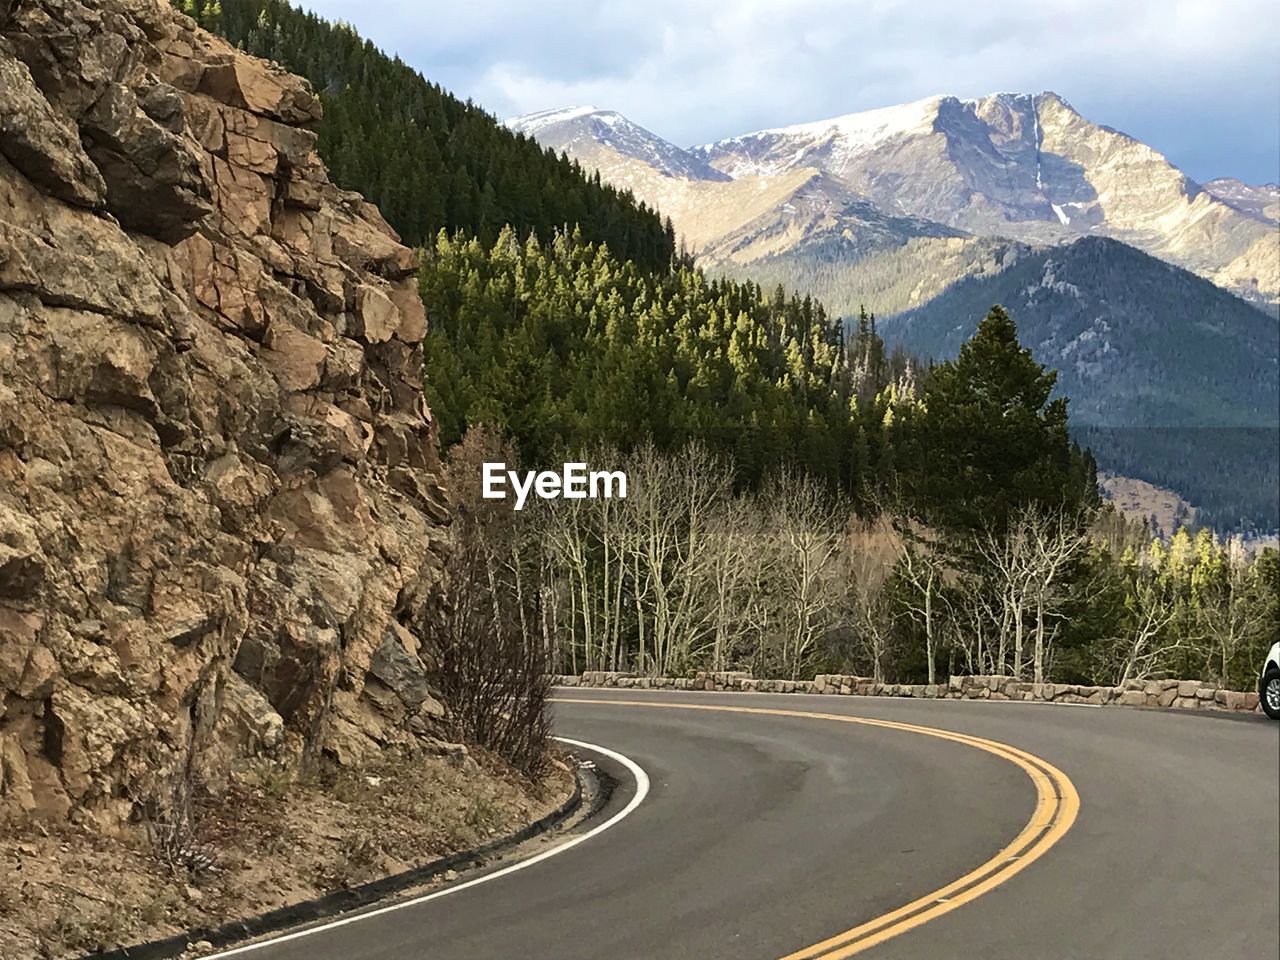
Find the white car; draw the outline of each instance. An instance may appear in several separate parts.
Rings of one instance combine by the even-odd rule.
[[[1259,684],[1259,694],[1262,707],[1266,714],[1273,719],[1280,720],[1280,642],[1272,645],[1264,664]]]

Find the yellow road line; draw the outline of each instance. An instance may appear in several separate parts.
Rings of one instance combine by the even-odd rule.
[[[899,908],[784,957],[782,960],[843,960],[949,912],[1001,885],[1047,852],[1068,831],[1076,819],[1080,806],[1079,794],[1066,774],[1045,760],[1001,742],[930,727],[871,718],[775,708],[696,704],[605,698],[556,697],[554,702],[633,706],[649,708],[741,713],[852,723],[919,734],[955,742],[979,749],[1015,764],[1031,779],[1038,798],[1032,815],[1017,837],[990,859],[958,879]]]

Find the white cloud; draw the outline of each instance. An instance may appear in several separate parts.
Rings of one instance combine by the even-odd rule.
[[[363,33],[464,97],[468,95],[501,116],[583,102],[616,109],[674,142],[686,144],[945,93],[971,97],[999,90],[1056,90],[1089,117],[1145,139],[1199,176],[1226,174],[1275,180],[1280,141],[1280,58],[1276,57],[1280,10],[1271,0],[1135,0],[1040,0],[1000,0],[972,5],[946,0],[732,0],[600,0],[596,2],[496,0],[444,5],[392,0],[314,0],[312,7],[322,15],[350,20]]]

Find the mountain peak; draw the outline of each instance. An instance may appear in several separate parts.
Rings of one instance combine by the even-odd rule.
[[[997,91],[975,100],[989,100],[996,99],[1011,102],[1029,101],[1038,104],[1045,101],[1050,101],[1070,106],[1064,97],[1051,90],[1042,90],[1037,92]]]
[[[609,165],[610,155],[643,161],[664,176],[696,180],[728,180],[728,176],[714,169],[697,156],[667,141],[615,111],[589,106],[578,106],[537,112],[508,119],[504,124],[512,130],[532,137],[545,146],[560,151],[566,151],[585,164],[599,168]]]
[[[540,128],[558,123],[567,122],[603,112],[593,105],[577,105],[534,112],[510,118],[502,122],[510,129],[532,135]]]
[[[896,134],[918,130],[923,132],[932,121],[939,105],[948,98],[938,95],[903,104],[850,113],[826,119],[759,130],[694,149],[705,152],[713,152],[721,146],[775,138],[804,138],[812,140],[836,137],[871,145]]]
[[[968,99],[946,94],[937,94],[901,104],[858,111],[820,120],[763,129],[694,148],[702,153],[715,152],[720,146],[772,138],[841,138],[856,147],[874,146],[897,135],[930,132],[938,113],[945,105],[976,106],[999,103],[1011,108],[1037,108],[1046,101],[1076,112],[1062,96],[1052,91],[1046,90],[1034,93],[1000,91],[978,98]]]

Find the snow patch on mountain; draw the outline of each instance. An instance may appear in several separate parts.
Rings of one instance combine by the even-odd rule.
[[[849,114],[830,119],[765,130],[722,142],[736,142],[772,135],[803,137],[839,136],[848,142],[850,146],[874,146],[895,135],[907,132],[927,132],[933,121],[938,103],[944,98],[936,96],[909,103]]]
[[[577,106],[539,112],[508,119],[504,124],[511,130],[531,136],[543,144],[568,153],[583,163],[600,168],[604,159],[600,155],[600,147],[623,157],[640,161],[668,177],[723,181],[731,179],[728,175],[714,169],[699,157],[674,145],[612,110],[602,110],[593,106]]]
[[[829,119],[762,130],[691,148],[692,154],[709,159],[724,155],[732,158],[720,167],[731,176],[770,175],[805,165],[808,155],[822,153],[821,166],[830,170],[842,168],[860,153],[872,150],[896,137],[931,132],[940,102],[947,98],[936,96],[909,103],[848,114]],[[758,156],[775,144],[788,141],[794,144],[794,150],[785,158]]]
[[[564,108],[545,110],[507,119],[503,125],[517,132],[536,137],[538,131],[554,124],[570,121],[593,114],[601,113],[597,107],[589,104]]]

